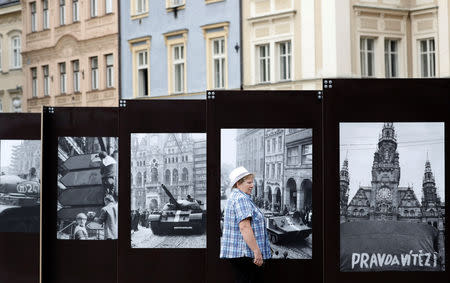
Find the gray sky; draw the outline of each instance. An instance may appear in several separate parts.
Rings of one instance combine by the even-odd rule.
[[[394,123],[394,127],[397,138],[400,167],[400,186],[404,186],[412,185],[418,200],[421,201],[422,193],[422,182],[428,151],[428,158],[431,163],[431,168],[435,177],[437,189],[437,194],[441,197],[441,201],[445,201],[445,192],[444,141],[444,123]],[[365,186],[371,186],[371,172],[374,155],[377,147],[378,139],[383,127],[383,123],[340,123],[340,163],[339,167],[340,169],[347,154],[349,164],[350,184],[349,201],[351,200],[360,185]]]
[[[221,163],[229,164],[234,166],[235,168],[236,164],[236,143],[237,129],[221,129]]]
[[[13,146],[21,144],[22,140],[6,140],[2,139],[4,140],[0,140],[1,147],[0,158],[0,167],[9,167],[10,165],[11,159],[11,155]]]

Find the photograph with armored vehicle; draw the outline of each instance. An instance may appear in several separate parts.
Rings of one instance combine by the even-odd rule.
[[[40,179],[39,181],[40,169],[41,145],[39,140],[8,140],[4,139],[0,141],[0,232],[26,232],[39,233],[40,213]]]
[[[57,238],[68,240],[96,240],[117,239],[118,215],[118,137],[58,137],[58,169]]]
[[[232,190],[228,175],[236,167],[243,166],[254,175],[253,186],[251,197],[256,207],[265,215],[265,225],[273,253],[271,258],[278,259],[312,259],[312,128],[252,128],[250,129],[221,129],[221,203],[222,219],[227,204],[227,200]],[[221,230],[224,224],[221,218]]]
[[[133,133],[131,137],[131,244],[132,248],[206,248],[206,134],[196,133]]]

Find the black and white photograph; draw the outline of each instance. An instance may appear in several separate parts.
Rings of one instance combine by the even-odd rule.
[[[233,169],[242,166],[254,175],[251,196],[253,202],[264,215],[266,228],[272,251],[272,259],[312,259],[312,177],[313,160],[312,128],[250,128],[248,129],[221,129],[221,230],[223,226],[223,214],[232,190],[229,178],[229,174]]]
[[[131,248],[206,248],[206,134],[202,133],[131,133],[131,175]]]
[[[445,177],[444,122],[385,122],[383,123],[339,123],[339,144],[340,166],[339,176],[340,198],[340,271],[349,272],[416,271],[445,271]]]
[[[40,140],[12,140],[2,139],[0,142],[0,232],[26,232],[39,233],[40,205],[40,169],[41,147]]]
[[[58,176],[57,185],[58,189],[57,204],[57,238],[63,240],[117,240],[118,230],[118,137],[58,137]]]

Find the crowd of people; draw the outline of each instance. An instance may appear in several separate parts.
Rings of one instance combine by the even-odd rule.
[[[139,209],[137,210],[132,210],[131,213],[131,231],[134,232],[138,231],[139,229],[138,227],[139,225],[146,228],[149,228],[149,223],[148,219],[150,214],[150,212],[148,209],[144,210]]]

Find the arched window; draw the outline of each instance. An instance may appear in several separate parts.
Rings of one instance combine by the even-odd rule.
[[[138,171],[137,178],[137,182],[136,180],[137,186],[142,186],[142,174],[139,172]]]
[[[172,178],[173,180],[173,184],[177,184],[179,180],[178,173],[177,169],[173,169],[173,174]]]
[[[362,216],[364,215],[364,210],[362,209],[361,208],[359,212],[361,217]]]
[[[167,169],[165,173],[165,181],[168,186],[170,184],[170,180],[171,174],[169,169]]]
[[[21,41],[20,36],[13,36],[11,39],[11,65],[13,69],[16,68],[21,68],[22,64],[21,47]]]
[[[188,170],[185,168],[183,168],[182,175],[182,181],[188,181]]]
[[[358,209],[354,209],[353,211],[353,215],[356,216],[358,216]]]
[[[151,170],[151,182],[158,182],[158,171],[156,167],[153,167]]]

